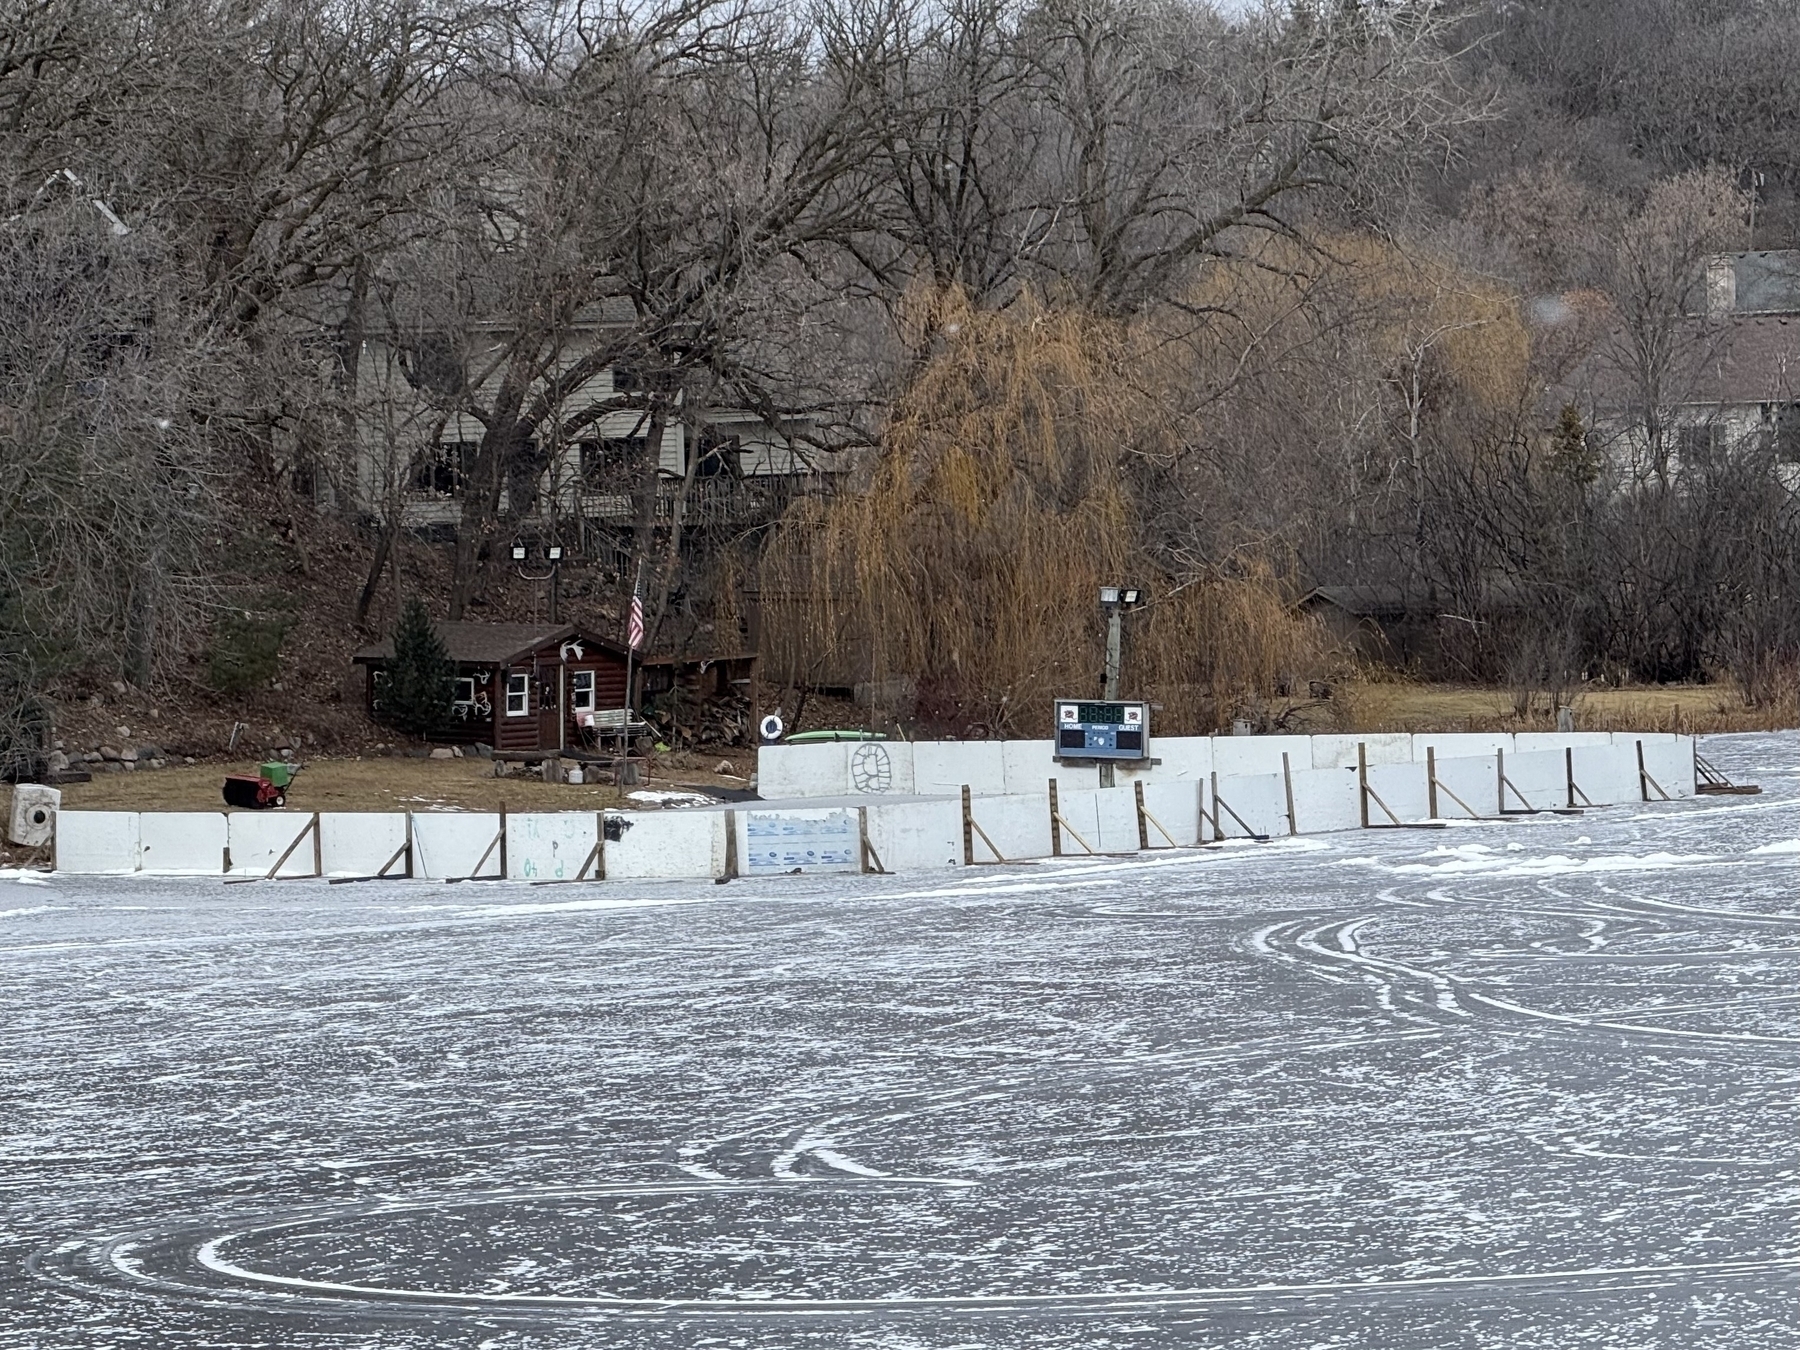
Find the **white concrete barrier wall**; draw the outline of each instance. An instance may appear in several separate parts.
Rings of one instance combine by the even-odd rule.
[[[1282,754],[1287,754],[1291,770],[1310,768],[1312,761],[1311,737],[1302,735],[1215,737],[1212,750],[1213,771],[1221,778],[1255,776],[1282,773]]]
[[[810,744],[763,746],[758,751],[757,791],[766,801],[800,797],[840,795],[848,791],[847,743]]]
[[[748,877],[798,873],[837,873],[861,871],[859,811],[855,808],[765,811],[743,810],[733,813],[738,834],[739,873]]]
[[[1059,793],[1059,812],[1063,820],[1061,851],[1064,856],[1081,856],[1091,850],[1095,855],[1104,851],[1100,838],[1100,820],[1096,803],[1100,789],[1074,789]]]
[[[1193,781],[1207,779],[1214,770],[1213,737],[1153,737],[1150,754],[1162,762],[1142,772],[1146,782]]]
[[[956,795],[965,784],[977,795],[1000,795],[1007,791],[1005,768],[1005,742],[996,741],[946,742],[914,742],[913,751],[915,792],[922,795]]]
[[[1439,786],[1437,808],[1439,819],[1495,818],[1499,813],[1498,774],[1497,757],[1493,754],[1445,759],[1440,755],[1434,763]]]
[[[978,799],[972,801],[971,814],[1004,859],[1011,860],[1050,856],[1051,844],[1049,797],[1047,791]],[[984,845],[981,835],[976,834],[973,845],[974,860],[978,863],[993,861],[993,855]]]
[[[1569,752],[1575,784],[1579,790],[1576,799],[1578,806],[1586,802],[1598,806],[1641,801],[1634,749],[1604,744],[1576,746]]]
[[[1322,833],[1360,828],[1358,777],[1354,769],[1334,768],[1292,773],[1291,779],[1294,799],[1294,818],[1298,833]]]
[[[1503,759],[1507,783],[1502,800],[1502,811],[1549,810],[1567,806],[1567,768],[1564,756],[1559,750],[1508,753]]]
[[[1414,762],[1426,762],[1428,750],[1434,752],[1436,760],[1472,758],[1483,756],[1492,757],[1497,751],[1510,755],[1516,752],[1515,737],[1509,733],[1416,733],[1412,738]]]
[[[1098,790],[1093,794],[1099,840],[1091,840],[1101,852],[1112,853],[1137,852],[1140,842],[1135,791],[1125,787]]]
[[[138,868],[140,849],[139,814],[134,812],[78,811],[63,810],[58,813],[55,852],[57,870],[73,873],[104,874],[135,872]]]
[[[728,812],[718,811],[671,811],[626,813],[607,811],[606,873],[608,879],[701,879],[725,875]]]
[[[158,812],[142,814],[139,819],[140,871],[179,874],[222,875],[228,839],[228,820],[225,812]],[[303,846],[308,871],[311,867],[312,855],[310,844]]]
[[[403,813],[373,813],[336,812],[321,814],[322,860],[326,875],[349,876],[373,876],[393,859],[407,841],[407,816]],[[406,860],[403,856],[388,869],[388,876],[406,875]]]
[[[589,862],[599,835],[598,814],[582,812],[510,813],[506,820],[507,842],[507,873],[510,878],[525,880],[570,880],[575,878],[587,863],[587,876],[594,877],[598,866]]]
[[[871,843],[884,869],[891,873],[959,867],[963,858],[960,801],[925,802],[872,804],[867,808]]]
[[[1147,829],[1152,848],[1195,845],[1201,841],[1200,801],[1207,785],[1204,779],[1197,778],[1192,781],[1169,781],[1144,784],[1144,806],[1154,820]],[[1173,840],[1163,837],[1163,829],[1173,836]]]
[[[1580,746],[1610,746],[1613,742],[1612,733],[1601,731],[1575,732],[1519,732],[1514,737],[1516,750],[1521,753],[1548,750],[1558,751]]]
[[[276,876],[307,876],[315,872],[314,841],[310,833],[313,818],[312,813],[296,811],[235,811],[227,815],[227,834],[232,876],[260,876],[268,874],[283,854],[287,854]],[[162,825],[155,815],[146,813],[145,819],[152,823],[146,834],[153,840],[160,831]]]
[[[1289,833],[1286,809],[1286,788],[1283,774],[1276,772],[1269,774],[1230,776],[1220,775],[1216,784],[1215,819],[1224,838],[1243,838],[1248,833],[1280,837]],[[1229,808],[1218,806],[1219,799]]]
[[[1671,799],[1689,798],[1695,795],[1695,772],[1693,743],[1690,737],[1671,737],[1665,740],[1642,739],[1645,771]],[[1637,746],[1634,739],[1632,746],[1618,748],[1631,754],[1635,771]],[[1660,800],[1654,787],[1649,789],[1650,801]]]
[[[1372,798],[1369,803],[1368,818],[1372,826],[1391,825],[1395,823],[1386,813],[1390,810],[1400,823],[1411,824],[1430,819],[1427,771],[1423,764],[1407,762],[1373,765],[1367,770],[1368,788],[1388,807],[1386,812]]]
[[[893,795],[912,795],[915,790],[915,762],[913,745],[906,742],[889,741],[852,744],[846,748],[847,782],[844,790],[851,793],[874,796]]]
[[[1336,735],[1315,735],[1311,737],[1310,763],[1294,762],[1294,769],[1318,769],[1351,768],[1357,765],[1359,746],[1365,747],[1368,764],[1405,764],[1413,759],[1413,737],[1407,733],[1361,733]]]
[[[415,877],[435,879],[463,878],[475,875],[478,862],[482,878],[501,877],[501,855],[498,847],[489,848],[496,841],[500,825],[499,813],[426,812],[413,814]]]
[[[1045,794],[1049,780],[1057,779],[1060,791],[1063,787],[1090,786],[1089,782],[1077,781],[1082,778],[1092,779],[1094,770],[1081,768],[1072,769],[1057,765],[1054,756],[1054,742],[1046,740],[1016,740],[1001,742],[1002,776],[1006,794]]]

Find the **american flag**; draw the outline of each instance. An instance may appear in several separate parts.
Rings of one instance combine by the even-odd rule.
[[[644,613],[642,579],[642,571],[640,567],[631,602],[627,628],[627,645],[633,651],[637,651],[644,643]]]

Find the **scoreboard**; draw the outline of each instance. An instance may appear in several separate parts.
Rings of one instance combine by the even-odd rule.
[[[1148,754],[1148,705],[1141,702],[1060,699],[1055,701],[1056,757],[1105,761],[1128,761],[1146,758]]]

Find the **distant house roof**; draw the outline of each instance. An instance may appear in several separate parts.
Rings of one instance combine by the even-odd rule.
[[[1800,313],[1800,250],[1747,251],[1731,257],[1733,309],[1739,314]]]
[[[451,659],[459,663],[482,665],[499,665],[554,642],[577,639],[592,648],[623,657],[626,650],[622,644],[598,636],[575,625],[517,624],[443,621],[432,624]],[[394,657],[391,637],[357,652],[352,660],[359,663],[388,662]]]
[[[1739,405],[1800,400],[1800,314],[1737,314],[1684,320],[1677,335],[1672,365],[1664,385],[1666,403],[1670,405]],[[1599,409],[1629,408],[1639,398],[1616,334],[1582,361],[1563,384],[1549,391],[1545,403],[1548,412],[1566,402],[1588,403]]]
[[[1334,608],[1358,618],[1396,618],[1406,616],[1409,607],[1406,595],[1399,587],[1367,584],[1316,586],[1295,602],[1298,608]]]

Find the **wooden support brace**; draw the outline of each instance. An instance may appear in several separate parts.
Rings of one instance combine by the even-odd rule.
[[[297,850],[299,846],[310,834],[314,841],[314,873],[286,879],[312,879],[322,875],[321,850],[318,837],[320,817],[316,811],[309,821],[280,855],[268,871],[260,877],[227,879],[226,884],[242,884],[252,881],[275,880],[280,869]]]
[[[1061,822],[1062,818],[1059,810],[1058,781],[1054,777],[1048,780],[1048,794],[1052,856],[1062,856]]]
[[[1147,851],[1150,846],[1149,841],[1147,815],[1144,799],[1143,783],[1141,779],[1135,779],[1133,783],[1135,809],[1139,851]]]
[[[972,813],[971,790],[969,785],[965,784],[961,787],[962,834],[963,854],[963,865],[971,867],[974,863],[974,822]]]
[[[1636,753],[1642,798],[1646,802],[1653,801],[1648,790],[1653,786],[1662,801],[1672,800],[1668,794],[1647,771],[1642,740],[1636,741]]]
[[[868,824],[868,807],[858,807],[859,846],[859,867],[861,872],[868,873],[886,874],[886,870],[870,839]]]
[[[1298,834],[1291,768],[1288,752],[1282,752],[1283,778],[1289,835],[1294,836]]]
[[[1093,855],[1097,852],[1058,811],[1054,816],[1054,820],[1075,839],[1089,855]]]

